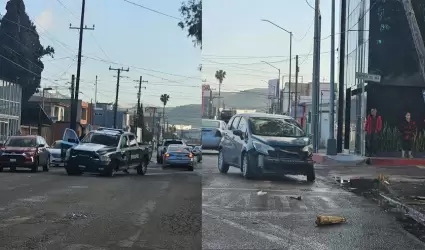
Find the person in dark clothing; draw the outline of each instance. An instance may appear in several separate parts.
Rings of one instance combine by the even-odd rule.
[[[371,112],[371,113],[367,118],[365,125],[366,137],[366,142],[367,155],[370,156],[376,156],[376,155],[378,148],[378,136],[382,129],[382,120],[381,116],[377,115],[377,109],[373,108],[372,107]]]
[[[415,122],[411,120],[411,115],[408,111],[405,115],[405,119],[403,123],[401,125],[399,129],[401,134],[402,150],[402,158],[406,158],[406,151],[409,158],[413,158],[412,151],[413,145],[413,141],[417,131],[417,128]]]

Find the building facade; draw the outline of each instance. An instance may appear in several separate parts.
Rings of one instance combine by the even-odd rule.
[[[18,133],[20,130],[21,116],[22,92],[22,88],[17,84],[1,80],[0,81],[0,141],[4,140],[9,136]]]
[[[345,139],[350,138],[350,151],[360,152],[360,139],[361,117],[361,97],[366,98],[366,109],[368,114],[371,108],[376,108],[383,119],[385,131],[391,131],[395,133],[397,128],[404,118],[406,112],[411,112],[421,131],[425,126],[425,102],[423,94],[425,90],[425,65],[420,59],[425,57],[425,45],[422,39],[425,35],[425,0],[409,0],[405,1],[393,0],[347,0],[346,17],[346,48],[344,61],[345,65],[345,79],[346,96],[352,100],[346,100],[345,109]],[[365,82],[366,93],[361,94],[361,81],[355,77],[357,72],[381,75],[380,83]],[[397,139],[393,137],[393,150],[398,150]],[[413,10],[414,15],[407,14]],[[383,136],[390,138],[390,134]],[[390,150],[381,148],[380,150]]]

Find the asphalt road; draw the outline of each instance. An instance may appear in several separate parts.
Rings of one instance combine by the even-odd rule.
[[[118,174],[112,178],[87,175],[78,177],[67,176],[63,169],[56,169],[46,173],[32,173],[25,171],[14,173],[6,172],[0,173],[0,249],[22,249],[73,250],[128,249],[201,249],[201,176],[198,169],[193,172],[177,169],[164,169],[153,164],[145,176],[138,176],[133,172],[129,174]]]
[[[202,171],[202,193],[203,197],[202,206],[202,243],[203,249],[308,249],[331,249],[349,250],[358,249],[425,249],[425,245],[416,238],[403,230],[393,217],[383,211],[375,204],[340,188],[328,180],[327,171],[320,169],[316,170],[317,180],[314,184],[308,184],[303,176],[289,177],[277,179],[265,178],[258,180],[245,180],[238,169],[232,168],[228,174],[219,174],[216,166],[217,156],[204,156]],[[346,217],[348,221],[344,224],[316,228],[315,221],[317,215],[340,215]],[[257,195],[260,190],[268,194],[262,195]],[[301,196],[301,201],[291,198]]]

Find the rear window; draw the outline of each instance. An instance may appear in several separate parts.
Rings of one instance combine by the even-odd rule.
[[[210,120],[202,120],[202,127],[207,128],[219,128],[220,126],[220,121]]]
[[[6,142],[5,146],[14,147],[36,147],[37,145],[37,141],[35,137],[12,137]]]
[[[191,150],[190,148],[182,146],[179,146],[175,145],[177,146],[171,145],[173,146],[169,146],[167,151],[170,152],[183,152],[187,153],[185,152],[189,153]]]
[[[172,144],[183,144],[183,142],[178,140],[174,141],[166,141],[164,142],[164,146],[168,146]]]

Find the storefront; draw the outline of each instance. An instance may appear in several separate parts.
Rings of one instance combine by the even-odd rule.
[[[16,84],[1,80],[0,81],[0,141],[4,141],[8,136],[15,134],[20,130],[20,126],[21,120],[20,118],[21,114],[21,108],[22,90],[20,86]]]

